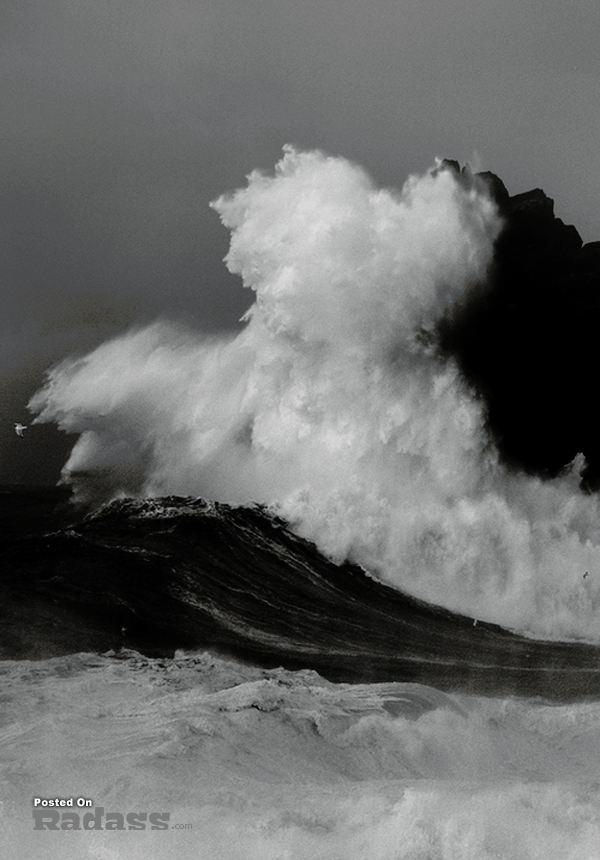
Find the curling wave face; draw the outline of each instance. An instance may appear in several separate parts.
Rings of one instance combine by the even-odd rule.
[[[10,526],[11,517],[19,522],[29,494],[8,493],[10,505],[0,522],[7,526],[2,548],[0,658],[39,659],[85,651],[108,652],[131,647],[153,656],[170,656],[179,648],[209,648],[264,667],[311,668],[334,682],[364,683],[405,681],[432,685],[444,690],[536,696],[563,702],[600,693],[600,649],[587,644],[532,641],[499,627],[421,602],[370,577],[355,565],[333,563],[320,554],[314,545],[291,532],[282,520],[259,508],[234,507],[193,498],[171,497],[148,500],[117,500],[58,531],[48,531],[48,513],[19,538]]]
[[[121,495],[193,494],[235,504],[257,501],[271,506],[333,560],[352,559],[380,578],[419,597],[463,613],[543,637],[600,640],[600,538],[597,500],[576,490],[581,461],[574,462],[571,474],[551,482],[505,473],[486,434],[482,407],[451,360],[441,360],[436,350],[436,324],[486,289],[495,241],[503,224],[484,184],[462,180],[443,166],[407,181],[401,192],[377,189],[363,171],[343,159],[288,148],[272,176],[253,171],[246,187],[212,204],[233,235],[226,263],[256,295],[242,332],[231,338],[205,338],[162,322],[133,331],[103,345],[84,358],[68,359],[48,372],[47,384],[30,401],[39,421],[56,421],[62,429],[81,434],[63,473],[82,497],[105,499]]]

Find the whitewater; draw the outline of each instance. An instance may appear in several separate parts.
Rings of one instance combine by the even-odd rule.
[[[354,858],[358,860],[522,860],[596,860],[600,841],[599,783],[600,705],[597,701],[559,706],[532,699],[448,695],[422,685],[399,683],[367,685],[330,684],[312,671],[261,670],[206,653],[158,660],[124,652],[116,657],[82,654],[47,661],[2,663],[1,683],[6,718],[2,731],[2,827],[10,858],[104,858],[217,858],[291,860]],[[38,797],[88,797],[106,812],[170,812],[169,831],[33,830],[32,799]]]
[[[368,577],[458,614],[474,633],[489,621],[536,640],[600,643],[600,540],[597,496],[579,490],[582,455],[552,481],[505,468],[488,431],[484,400],[465,380],[456,362],[440,348],[439,332],[470,304],[484,299],[494,276],[494,249],[504,222],[488,182],[439,162],[424,175],[410,177],[400,190],[377,188],[362,169],[342,158],[287,147],[272,173],[252,171],[245,186],[211,204],[232,234],[226,265],[254,295],[241,332],[210,337],[164,320],[126,332],[84,356],[69,357],[52,369],[29,405],[38,418],[80,435],[62,474],[78,501],[92,508],[115,499],[155,499],[160,541],[171,541],[167,495],[198,497],[235,506],[259,504],[336,564],[349,560]],[[441,688],[400,678],[374,683],[335,681],[316,671],[306,655],[300,667],[226,655],[216,646],[155,656],[128,647],[126,622],[109,649],[1,661],[0,790],[3,827],[11,858],[228,858],[423,860],[597,860],[600,841],[600,700],[596,694],[564,700],[497,690],[481,696],[458,682]],[[129,544],[120,503],[85,524],[48,535],[49,576],[36,556],[40,593],[53,595],[60,626],[75,623],[59,602],[75,551],[92,545],[95,523],[109,522],[103,539],[118,578],[151,568],[159,554],[154,544]],[[33,830],[32,798],[85,796],[106,812],[169,812],[169,830]],[[311,616],[291,588],[272,597],[271,653],[280,654],[279,605],[302,626]],[[234,588],[232,603],[250,607],[257,580],[248,556],[232,549],[231,566],[246,558],[247,582]],[[188,599],[166,565],[166,593]],[[222,613],[211,595],[194,597],[194,607]],[[325,622],[314,644],[326,654],[327,628]],[[76,576],[86,597],[85,552]],[[330,591],[355,600],[338,579]],[[181,570],[190,583],[195,576],[191,562]],[[486,657],[473,646],[473,668]],[[307,561],[306,581],[317,578]]]

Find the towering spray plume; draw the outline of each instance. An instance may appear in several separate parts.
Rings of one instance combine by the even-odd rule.
[[[194,494],[234,503],[267,502],[335,559],[351,558],[381,577],[418,595],[469,614],[544,635],[600,638],[595,612],[600,605],[600,539],[597,502],[576,492],[577,469],[557,483],[504,473],[487,435],[482,407],[451,360],[440,360],[435,342],[441,321],[456,314],[474,292],[485,290],[501,219],[486,184],[462,177],[442,164],[422,177],[410,177],[401,192],[377,189],[363,171],[343,159],[287,148],[273,175],[250,173],[247,187],[212,203],[232,237],[226,265],[256,294],[243,331],[234,338],[209,339],[160,323],[122,335],[81,359],[68,359],[48,372],[47,384],[30,401],[39,421],[56,421],[62,429],[81,434],[63,473],[81,493],[158,495],[168,493]],[[599,572],[583,582],[584,570]]]

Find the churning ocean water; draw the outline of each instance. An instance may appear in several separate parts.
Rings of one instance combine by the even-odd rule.
[[[600,548],[598,496],[579,490],[587,471],[583,455],[552,475],[508,468],[490,429],[491,408],[442,345],[457,320],[485,297],[495,276],[494,254],[506,220],[493,181],[444,166],[408,180],[401,192],[377,189],[360,169],[344,160],[288,148],[273,175],[252,172],[246,187],[213,203],[232,235],[227,264],[256,295],[240,334],[211,339],[163,322],[137,329],[52,369],[30,405],[39,418],[80,435],[62,475],[68,489],[5,488],[1,496],[3,557],[0,689],[1,815],[9,856],[17,858],[367,858],[375,860],[597,859],[600,843]],[[74,801],[72,808],[41,804],[55,798]]]

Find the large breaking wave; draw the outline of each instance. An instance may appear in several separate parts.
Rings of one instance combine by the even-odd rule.
[[[565,476],[550,482],[505,471],[486,432],[482,402],[466,384],[453,361],[440,355],[435,337],[439,320],[455,315],[474,294],[486,291],[502,219],[485,182],[461,177],[441,164],[421,177],[410,177],[400,192],[377,188],[362,170],[343,159],[289,148],[271,176],[253,171],[245,188],[212,203],[232,235],[226,264],[255,294],[243,331],[233,337],[206,337],[162,321],[124,334],[82,358],[70,358],[49,371],[46,383],[30,402],[40,421],[56,421],[62,429],[81,434],[63,472],[81,497],[104,499],[120,495],[192,494],[236,504],[256,501],[269,504],[334,560],[351,559],[379,577],[418,596],[463,613],[545,637],[599,640],[600,540],[597,499],[577,491],[580,457]]]

